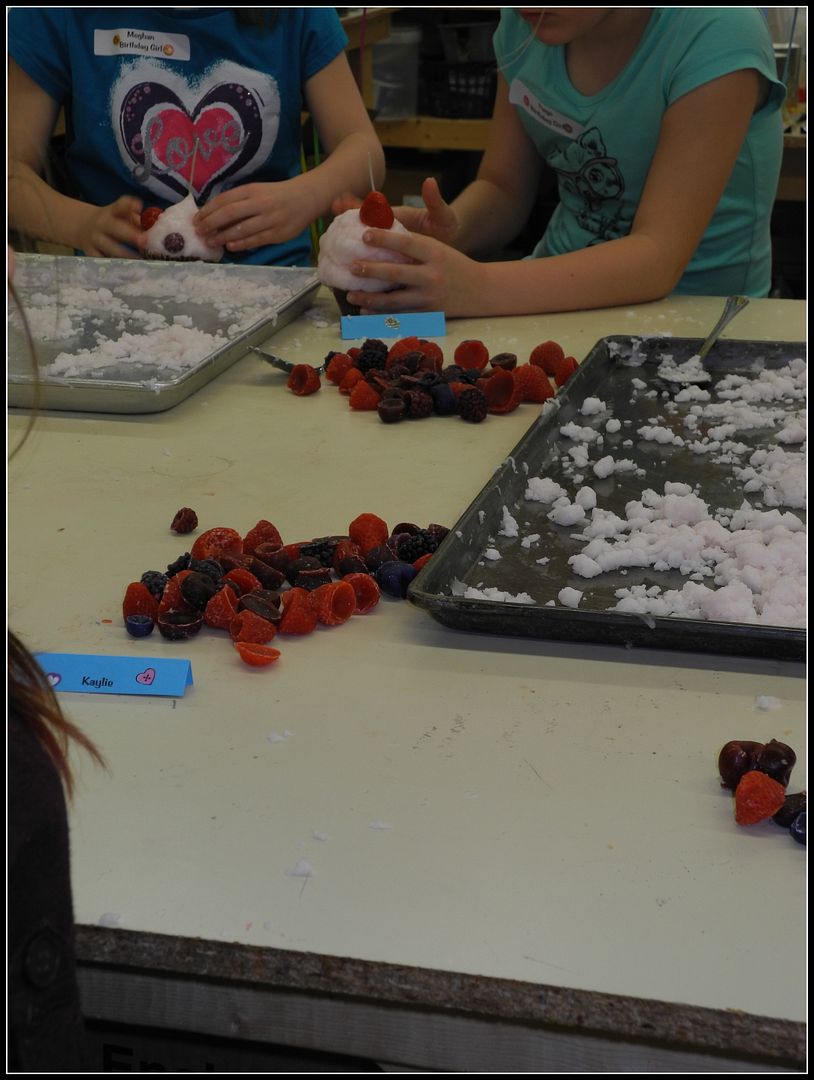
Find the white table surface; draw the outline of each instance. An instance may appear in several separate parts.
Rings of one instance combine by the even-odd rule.
[[[805,682],[801,665],[694,654],[617,649],[455,632],[407,603],[384,598],[372,614],[300,639],[279,637],[282,659],[270,669],[248,670],[222,632],[206,631],[188,643],[129,639],[120,621],[124,587],[147,569],[162,569],[195,540],[171,534],[168,523],[181,505],[196,509],[202,530],[223,524],[245,532],[262,517],[274,521],[287,543],[342,531],[362,511],[396,521],[454,523],[538,414],[534,405],[474,426],[449,417],[384,426],[374,413],[355,413],[332,385],[303,400],[286,392],[285,376],[249,355],[211,384],[169,412],[137,417],[44,413],[9,471],[9,623],[33,650],[190,658],[195,685],[180,699],[64,694],[63,706],[101,748],[110,766],[105,773],[77,755],[80,782],[71,817],[75,908],[78,924],[112,923],[125,929],[439,969],[803,1021],[805,1013],[805,851],[771,822],[741,829],[715,771],[718,749],[731,738],[784,740],[799,754],[790,789],[805,788]],[[452,321],[442,345],[449,360],[457,342],[474,337],[525,360],[533,344],[552,338],[580,360],[603,335],[667,333],[702,338],[723,308],[721,298],[672,298],[640,307],[542,317]],[[321,293],[315,309],[274,336],[267,347],[292,361],[317,363],[340,344],[333,303]],[[737,338],[803,340],[804,303],[754,300],[725,334]],[[28,418],[18,411],[10,419],[12,446]],[[314,868],[308,879],[287,872],[303,859]],[[760,695],[778,698],[778,709],[759,710]]]

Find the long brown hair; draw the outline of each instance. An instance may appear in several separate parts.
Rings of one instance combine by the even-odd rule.
[[[74,788],[73,777],[68,759],[69,746],[72,740],[82,746],[102,767],[107,767],[104,758],[90,739],[64,716],[53,689],[45,674],[31,654],[12,631],[7,631],[8,675],[8,712],[22,722],[32,731],[51,758],[70,798]],[[7,286],[23,322],[24,329],[29,345],[36,386],[37,361],[33,342],[24,312],[11,283]],[[25,431],[20,441],[11,453],[10,459],[17,454],[30,434],[36,414],[36,399]]]

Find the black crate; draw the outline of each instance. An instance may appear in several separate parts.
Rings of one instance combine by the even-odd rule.
[[[496,88],[497,74],[494,62],[471,62],[451,63],[441,61],[423,63],[421,72],[423,103],[422,110],[430,115],[458,119],[490,118],[493,108]]]

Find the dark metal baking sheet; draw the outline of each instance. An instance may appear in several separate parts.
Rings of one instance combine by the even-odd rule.
[[[60,354],[92,349],[99,340],[115,341],[125,332],[140,334],[162,319],[168,326],[177,321],[211,335],[227,337],[227,344],[209,350],[190,368],[180,373],[166,366],[158,354],[151,363],[115,363],[86,376],[51,375],[41,372],[35,380],[29,346],[18,314],[10,302],[8,325],[8,404],[12,407],[75,411],[115,413],[153,413],[170,409],[209,382],[307,308],[320,284],[314,269],[20,254],[16,258],[15,289],[30,322],[40,370],[46,368]],[[47,334],[36,332],[48,322]]]
[[[607,610],[616,600],[614,590],[639,584],[679,590],[688,579],[676,571],[632,570],[606,573],[587,580],[573,573],[567,560],[586,546],[569,535],[582,529],[556,526],[545,517],[551,506],[524,499],[528,478],[545,475],[573,492],[573,480],[562,462],[572,441],[560,435],[560,427],[571,421],[587,426],[592,420],[579,412],[586,397],[600,397],[613,417],[632,422],[615,436],[605,436],[604,452],[633,460],[647,475],[621,473],[599,481],[591,472],[582,482],[596,490],[601,505],[624,516],[624,505],[650,487],[662,492],[665,480],[689,483],[710,506],[738,508],[744,500],[742,485],[729,469],[689,450],[636,439],[635,430],[663,412],[665,383],[655,372],[666,354],[679,364],[696,354],[703,340],[671,337],[639,338],[616,336],[599,340],[560,396],[560,408],[542,413],[505,461],[499,467],[410,586],[407,597],[441,623],[457,629],[556,640],[802,660],[805,654],[806,631],[795,628],[625,613]],[[777,368],[806,355],[803,342],[764,342],[721,339],[706,359],[714,384],[725,374],[753,375],[762,367]],[[520,537],[539,532],[541,539],[531,554],[518,543],[498,536],[505,506],[520,525]],[[526,591],[535,601],[531,604],[462,597],[460,585],[499,589],[514,596]],[[562,606],[558,592],[567,586],[584,592],[578,610]],[[765,432],[738,433],[736,438],[757,448]],[[633,378],[643,381],[657,396],[633,392]],[[491,564],[482,557],[489,546],[499,550],[501,557]],[[534,560],[542,555],[551,560],[543,567]],[[633,435],[633,446],[622,448],[620,443]]]

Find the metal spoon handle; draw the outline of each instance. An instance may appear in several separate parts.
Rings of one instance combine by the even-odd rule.
[[[726,301],[723,313],[702,345],[698,353],[699,358],[702,362],[717,340],[724,329],[740,311],[748,305],[749,299],[744,296],[730,296]]]

